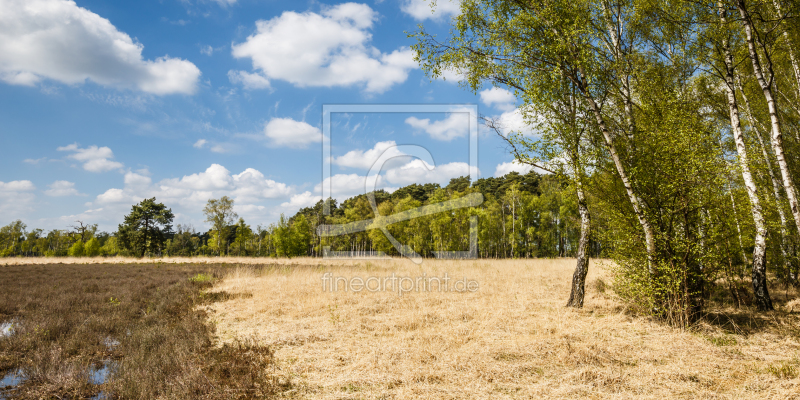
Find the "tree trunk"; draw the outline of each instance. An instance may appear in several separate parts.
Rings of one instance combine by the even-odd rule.
[[[756,232],[754,240],[755,244],[753,254],[752,279],[755,301],[759,310],[764,311],[773,309],[766,282],[766,236],[767,232],[758,196],[758,191],[750,171],[748,158],[739,117],[739,111],[735,93],[734,68],[733,59],[727,39],[722,39],[722,46],[725,69],[725,88],[727,96],[731,128],[738,155],[740,170],[751,205],[751,211]],[[725,10],[720,2],[718,3],[720,19],[723,25],[727,23]]]
[[[644,212],[643,201],[635,194],[626,170],[622,163],[618,153],[611,133],[607,126],[603,117],[599,106],[584,85],[579,85],[582,94],[589,104],[594,115],[597,123],[603,135],[608,149],[625,189],[639,223],[644,231],[648,262],[648,269],[650,274],[653,275],[655,266],[655,237],[653,229],[646,217]]]
[[[767,148],[761,135],[761,133],[754,116],[747,97],[743,90],[740,88],[746,108],[748,120],[760,146],[761,152],[771,180],[776,207],[781,225],[780,233],[781,235],[781,251],[788,268],[789,274],[792,281],[796,280],[794,264],[794,260],[791,255],[793,253],[790,249],[790,245],[787,227],[787,220],[783,206],[783,197],[781,193],[781,185],[774,172]]]
[[[754,73],[761,88],[768,106],[771,125],[771,142],[781,173],[785,192],[789,201],[790,208],[799,232],[800,232],[800,208],[794,186],[793,178],[786,162],[783,148],[781,127],[779,122],[777,106],[772,90],[772,83],[774,76],[768,54],[765,58],[768,64],[763,68],[756,47],[754,34],[755,28],[744,0],[738,0],[737,4],[745,31],[749,54],[754,68]],[[766,51],[764,44],[759,40],[759,45]],[[768,76],[764,77],[766,72]]]
[[[591,232],[591,220],[589,211],[586,200],[580,180],[580,176],[576,180],[576,192],[578,200],[578,210],[581,217],[581,230],[577,253],[577,262],[575,271],[573,275],[571,293],[567,305],[569,307],[579,308],[583,307],[585,291],[585,282],[588,271],[589,258],[587,253],[587,249]]]
[[[784,30],[783,32],[784,40],[786,40],[789,56],[790,62],[792,66],[796,82],[796,90],[798,97],[798,101],[800,101],[800,65],[795,55],[795,48],[794,43],[788,31]],[[774,5],[779,14],[783,13],[779,0],[773,0]],[[800,111],[797,113],[800,114]]]
[[[733,192],[732,184],[730,184],[730,188],[729,192],[732,203],[733,211],[734,215],[734,219],[736,223],[738,238],[743,259],[745,264],[749,264],[749,259],[746,254],[743,243],[742,239],[742,235],[737,213],[735,199]]]

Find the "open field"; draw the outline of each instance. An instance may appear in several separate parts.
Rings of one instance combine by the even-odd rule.
[[[235,268],[215,289],[240,296],[204,306],[211,314],[220,344],[248,338],[275,351],[279,377],[293,384],[284,397],[337,399],[386,398],[755,398],[787,399],[800,397],[800,305],[788,313],[784,294],[792,301],[796,292],[773,292],[779,310],[764,316],[714,303],[713,293],[708,316],[689,331],[680,331],[646,318],[628,315],[601,282],[609,281],[597,264],[591,264],[585,309],[565,309],[574,260],[528,260],[426,261],[419,267],[405,260],[334,262],[304,260],[312,266]],[[370,292],[323,291],[322,276],[327,272],[340,277],[401,276],[448,276],[479,281],[477,292],[415,292],[399,295],[396,291]]]
[[[280,386],[272,377],[272,354],[268,348],[241,342],[225,346],[212,346],[213,327],[197,307],[227,297],[225,293],[207,294],[213,278],[224,273],[225,265],[180,265],[140,263],[128,265],[100,264],[43,264],[0,267],[0,377],[3,381],[0,386],[0,398],[40,399],[45,398],[105,398],[142,399],[226,399],[271,394]]]
[[[26,379],[3,398],[86,398],[103,393],[114,398],[305,398],[309,399],[514,398],[800,398],[800,301],[795,290],[772,292],[778,310],[764,315],[724,304],[725,293],[712,289],[707,315],[690,330],[681,331],[645,317],[631,315],[614,299],[608,275],[597,262],[591,264],[585,309],[565,309],[574,260],[525,260],[425,261],[420,267],[405,260],[356,260],[208,258],[150,260],[77,258],[73,259],[5,259],[0,271],[0,323],[13,323],[11,335],[0,335],[0,377],[20,368]],[[390,282],[382,291],[344,291],[342,278],[385,278],[396,277],[451,277],[447,292],[436,287],[400,294]],[[472,291],[454,292],[454,282],[463,278],[477,282]],[[108,374],[97,381],[98,369]]]

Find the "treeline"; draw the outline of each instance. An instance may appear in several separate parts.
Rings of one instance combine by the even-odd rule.
[[[171,211],[153,199],[148,199],[135,206],[115,233],[97,232],[97,225],[87,225],[80,221],[69,229],[53,230],[46,234],[40,229],[27,230],[22,221],[16,221],[0,229],[1,256],[201,256],[226,256],[280,257],[321,256],[324,248],[361,255],[379,251],[392,256],[400,255],[378,228],[327,239],[320,237],[317,232],[320,225],[344,224],[376,218],[366,195],[359,195],[339,203],[329,199],[330,215],[324,215],[322,200],[312,207],[303,208],[289,218],[282,215],[277,223],[252,227],[233,212],[233,200],[226,197],[210,200],[203,212],[213,228],[205,232],[196,232],[192,226],[178,224],[173,230]],[[388,226],[389,232],[401,243],[406,244],[423,257],[434,257],[435,251],[465,251],[469,249],[469,217],[478,216],[478,256],[487,258],[575,257],[580,232],[578,211],[568,180],[554,175],[542,175],[532,172],[523,175],[513,172],[505,176],[485,178],[472,183],[468,177],[454,178],[444,188],[437,184],[413,184],[399,189],[392,193],[381,190],[374,193],[379,213],[384,216],[477,193],[483,194],[484,202],[478,207],[460,209],[450,212],[416,218]],[[605,250],[598,241],[592,241],[591,254],[597,257]]]

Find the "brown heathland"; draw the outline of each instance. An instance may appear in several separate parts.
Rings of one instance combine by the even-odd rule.
[[[282,388],[272,375],[272,354],[268,348],[238,341],[225,346],[212,346],[213,327],[198,306],[229,297],[218,291],[214,294],[205,293],[214,277],[224,273],[225,265],[178,265],[143,263],[125,265],[103,264],[44,264],[41,259],[38,264],[0,267],[0,323],[11,324],[10,334],[0,335],[0,377],[12,371],[21,370],[25,379],[19,387],[0,388],[0,398],[40,399],[45,398],[87,398],[102,392],[109,398],[134,399],[214,399],[249,398],[269,395]],[[107,378],[103,383],[96,370],[108,371]]]
[[[479,398],[766,398],[779,399],[800,398],[800,308],[794,291],[773,293],[780,310],[764,315],[722,304],[722,289],[713,289],[707,315],[690,330],[681,331],[645,317],[629,315],[605,285],[609,280],[598,263],[591,264],[586,307],[580,310],[565,308],[574,260],[426,261],[419,267],[405,260],[326,261],[303,259],[268,267],[245,266],[235,269],[213,289],[242,296],[204,306],[210,311],[220,344],[248,338],[275,351],[279,378],[293,382],[285,397],[334,399],[359,398]],[[432,276],[465,277],[479,282],[478,292],[416,292],[399,295],[396,291],[374,292],[323,291],[322,277],[327,271],[338,277]]]

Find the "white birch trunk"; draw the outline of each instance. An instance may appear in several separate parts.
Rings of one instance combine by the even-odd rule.
[[[755,29],[746,6],[744,0],[738,0],[737,4],[745,31],[750,56],[756,77],[768,106],[771,125],[771,144],[782,176],[783,184],[789,203],[790,209],[795,221],[799,233],[800,231],[800,208],[794,186],[793,178],[788,168],[783,149],[782,134],[776,102],[772,90],[772,81],[774,77],[771,65],[767,59],[767,67],[763,69],[756,47]],[[765,50],[762,42],[761,47]]]
[[[734,68],[733,59],[727,38],[722,40],[723,61],[725,68],[725,88],[727,96],[729,115],[732,133],[738,154],[739,166],[751,206],[751,212],[756,232],[754,240],[755,245],[753,253],[752,280],[755,300],[759,310],[773,310],[772,303],[769,295],[766,278],[766,237],[767,231],[758,195],[758,190],[750,170],[748,157],[739,116],[739,111],[735,93]],[[726,14],[722,4],[718,2],[720,21],[724,26],[727,22]]]

